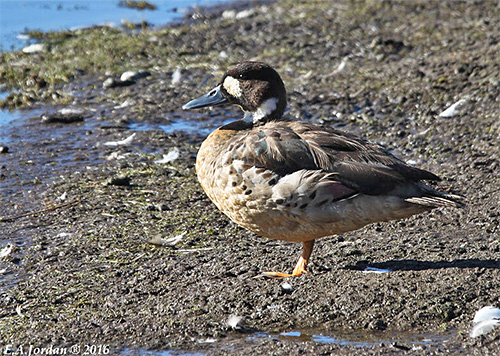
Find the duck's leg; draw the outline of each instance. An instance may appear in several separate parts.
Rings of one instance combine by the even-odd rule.
[[[300,276],[304,273],[308,273],[306,270],[307,264],[310,258],[313,248],[314,244],[314,240],[310,240],[312,241],[307,241],[302,243],[303,245],[303,249],[302,254],[299,259],[292,273],[293,274],[289,274],[278,272],[265,272],[258,276],[264,276],[264,277],[280,279],[293,276],[296,277]]]

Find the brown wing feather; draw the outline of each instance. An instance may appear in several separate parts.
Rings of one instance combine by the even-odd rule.
[[[352,189],[365,194],[374,195],[383,194],[393,189],[397,185],[407,182],[423,180],[440,180],[437,176],[427,171],[409,166],[386,151],[383,147],[372,144],[354,135],[332,129],[322,128],[303,122],[271,122],[248,131],[237,142],[235,159],[240,159],[251,165],[272,170],[282,176],[301,170],[320,170],[330,173],[330,177]]]

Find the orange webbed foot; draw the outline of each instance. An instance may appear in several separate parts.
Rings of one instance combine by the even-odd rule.
[[[283,273],[279,272],[264,272],[261,274],[254,277],[255,278],[266,277],[264,278],[281,279],[291,277],[300,277],[303,273],[307,273],[306,268],[307,264],[313,249],[314,240],[311,241],[303,242],[303,252],[296,265],[292,273],[292,274]]]

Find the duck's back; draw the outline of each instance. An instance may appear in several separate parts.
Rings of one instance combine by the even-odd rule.
[[[255,127],[243,120],[216,129],[203,143],[197,156],[196,169],[202,187],[217,207],[238,224],[262,236],[291,241],[304,241],[354,230],[373,222],[404,218],[442,205],[455,204],[442,194],[430,188],[419,180],[425,179],[434,180],[439,178],[432,173],[409,166],[388,153],[381,147],[367,142],[353,135],[301,122],[270,122]]]

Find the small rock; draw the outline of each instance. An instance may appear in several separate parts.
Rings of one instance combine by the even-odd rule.
[[[294,288],[291,284],[287,282],[283,282],[281,285],[281,288],[284,293],[289,294],[293,292]]]
[[[51,113],[46,113],[42,115],[41,119],[42,123],[62,123],[67,124],[69,123],[80,122],[84,120],[85,111],[81,109],[71,108],[65,108],[58,111]]]
[[[161,212],[170,210],[168,205],[164,203],[156,203],[158,204],[153,204],[153,208],[156,210]]]
[[[8,153],[9,149],[7,146],[0,146],[0,154],[4,154]]]
[[[374,320],[369,324],[369,328],[372,330],[377,330],[382,331],[386,329],[387,328],[387,324],[382,320]]]
[[[118,177],[110,178],[108,181],[108,185],[121,186],[130,186],[131,181],[130,177],[124,176],[120,177]]]
[[[42,52],[46,51],[46,45],[41,43],[37,43],[39,44],[33,44],[23,48],[22,51],[23,53],[30,54],[35,53]]]
[[[255,14],[255,10],[253,9],[246,9],[248,10],[243,10],[239,12],[237,12],[234,10],[227,10],[222,13],[222,17],[225,19],[243,19],[251,16]]]
[[[125,81],[117,80],[113,78],[107,78],[103,83],[103,88],[106,89],[110,88],[119,87],[129,86],[135,84],[135,81],[127,80]]]
[[[227,19],[235,19],[236,17],[237,12],[234,10],[225,10],[222,14],[222,18]]]
[[[151,75],[150,72],[146,71],[137,71],[139,72],[131,71],[126,71],[121,75],[120,79],[122,82],[133,81],[137,81],[137,80]]]

